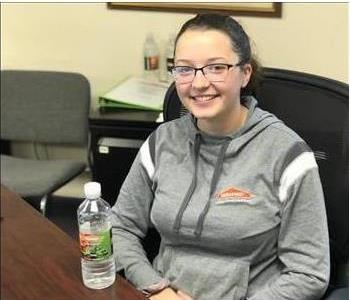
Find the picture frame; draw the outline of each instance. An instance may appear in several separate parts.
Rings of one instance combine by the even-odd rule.
[[[247,16],[280,18],[282,15],[282,2],[255,2],[257,3],[249,2],[207,2],[209,3],[202,2],[198,3],[192,2],[173,2],[169,3],[161,2],[108,2],[106,6],[110,9],[131,10],[140,10],[182,13],[206,13],[210,12],[217,13],[222,13],[235,16]]]

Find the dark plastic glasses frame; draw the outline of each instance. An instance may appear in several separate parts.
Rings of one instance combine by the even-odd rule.
[[[187,68],[191,70],[192,72],[194,71],[192,79],[185,82],[182,83],[188,83],[193,81],[198,71],[201,71],[203,75],[208,81],[213,82],[220,82],[225,80],[226,79],[215,80],[211,80],[208,78],[207,77],[207,71],[206,73],[205,69],[211,66],[226,66],[227,69],[225,70],[227,71],[231,68],[241,66],[243,62],[239,62],[235,64],[215,63],[206,65],[200,68],[197,68],[189,66],[176,66],[171,69],[171,72],[173,76],[175,81],[178,81],[176,77],[178,75],[177,74],[176,70],[180,68]]]

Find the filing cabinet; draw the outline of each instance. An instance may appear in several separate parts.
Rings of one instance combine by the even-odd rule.
[[[105,112],[95,111],[90,114],[89,121],[90,138],[89,153],[89,159],[93,180],[101,183],[102,191],[102,197],[112,205],[115,203],[120,189],[138,152],[140,147],[152,131],[154,131],[160,123],[156,123],[159,113],[151,111],[115,110],[112,112]]]

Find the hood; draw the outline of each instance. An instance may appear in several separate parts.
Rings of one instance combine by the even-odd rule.
[[[235,153],[239,151],[257,135],[272,124],[283,122],[278,119],[272,114],[257,107],[257,102],[255,98],[251,96],[246,97],[242,98],[242,104],[248,108],[248,115],[245,124],[237,131],[231,134],[224,136],[216,136],[210,135],[199,130],[196,124],[196,119],[190,113],[183,117],[184,121],[183,125],[190,131],[190,136],[189,134],[193,161],[193,174],[191,183],[186,193],[176,217],[173,228],[175,232],[179,233],[182,217],[188,205],[197,184],[197,179],[198,159],[201,145],[204,140],[217,142],[222,145],[217,158],[210,186],[210,192],[205,206],[199,217],[195,231],[195,237],[200,238],[203,226],[203,223],[210,206],[210,200],[216,188],[222,169],[223,164],[227,153]]]
[[[246,96],[241,100],[242,104],[248,108],[248,113],[247,118],[245,123],[239,130],[225,136],[220,136],[220,137],[208,134],[198,129],[197,124],[196,126],[197,120],[192,114],[187,114],[184,118],[185,128],[190,130],[190,141],[192,144],[195,140],[197,135],[199,135],[206,139],[219,141],[224,139],[231,140],[235,140],[235,149],[231,150],[237,150],[252,139],[263,130],[272,124],[277,123],[281,123],[282,121],[272,114],[259,108],[257,100],[251,96]]]

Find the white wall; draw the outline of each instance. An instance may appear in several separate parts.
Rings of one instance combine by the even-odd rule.
[[[178,30],[182,23],[194,15],[190,14],[142,11],[110,10],[105,3],[1,3],[1,69],[25,69],[75,71],[84,74],[90,81],[93,99],[92,106],[96,109],[98,96],[105,93],[125,77],[142,73],[142,48],[145,37],[148,32],[152,31],[163,50],[169,34]],[[348,3],[283,3],[282,18],[242,17],[237,18],[247,30],[253,42],[259,58],[264,66],[284,68],[312,73],[342,81],[348,82]],[[51,146],[47,149],[50,157],[58,158],[67,156],[73,158],[86,158],[86,149],[70,149]],[[17,143],[13,149],[15,154],[30,157],[34,156],[33,147],[26,144]]]
[[[82,73],[90,80],[94,107],[98,96],[106,92],[118,82],[129,75],[136,75],[142,73],[142,47],[145,36],[149,31],[153,32],[159,44],[164,48],[169,33],[177,31],[182,23],[194,15],[162,12],[115,10],[107,9],[106,3],[36,3],[32,4],[18,3],[1,3],[1,69],[32,69],[76,71]],[[348,3],[283,3],[283,18],[238,17],[254,42],[254,46],[264,66],[285,68],[312,73],[342,81],[348,82]]]

